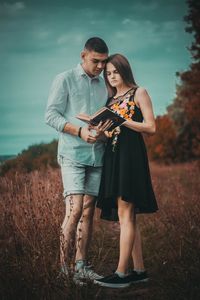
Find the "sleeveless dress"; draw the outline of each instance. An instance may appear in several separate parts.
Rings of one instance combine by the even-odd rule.
[[[116,221],[118,220],[117,207],[117,199],[120,195],[124,201],[134,203],[135,213],[151,213],[156,212],[158,208],[152,185],[146,149],[142,134],[126,127],[123,125],[113,130],[110,134],[112,136],[108,139],[105,151],[103,167],[99,193],[97,200],[97,207],[101,209],[101,213],[100,217],[105,220]],[[111,99],[110,103],[114,102],[114,104],[107,106],[126,119],[131,119],[137,122],[143,122],[143,117],[141,111],[136,105],[134,101],[135,92],[137,88],[133,88],[120,97]]]

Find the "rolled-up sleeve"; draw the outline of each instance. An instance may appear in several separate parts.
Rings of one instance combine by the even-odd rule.
[[[60,74],[58,75],[57,75],[52,84],[50,91],[46,110],[45,115],[45,122],[50,126],[56,129],[57,131],[62,132],[64,127],[67,122],[67,120],[64,116],[64,111],[65,113],[68,99],[68,88],[66,80],[64,76],[65,75]]]

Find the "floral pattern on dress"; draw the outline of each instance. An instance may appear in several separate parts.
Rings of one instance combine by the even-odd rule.
[[[128,97],[125,98],[125,99],[115,103],[112,105],[111,105],[110,109],[111,109],[120,116],[121,116],[127,120],[131,120],[134,113],[135,106],[135,102],[132,100],[130,100],[130,96]]]
[[[112,104],[109,108],[119,115],[127,120],[132,120],[132,118],[135,112],[135,104],[134,100],[130,100],[131,96],[131,95],[129,92],[127,95],[120,100]],[[120,127],[119,126],[110,131],[109,133],[109,137],[112,138],[112,151],[115,152],[118,140],[118,137],[121,131]]]

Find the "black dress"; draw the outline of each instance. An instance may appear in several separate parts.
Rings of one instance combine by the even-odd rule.
[[[120,195],[124,201],[134,203],[135,211],[137,213],[152,213],[157,211],[158,207],[152,186],[146,149],[142,134],[126,127],[122,125],[120,128],[120,133],[118,128],[112,133],[112,137],[108,139],[104,156],[104,162],[99,194],[97,201],[97,207],[101,209],[101,218],[112,221],[118,221],[117,206],[117,199]],[[127,119],[131,119],[138,122],[143,122],[143,117],[141,111],[135,104],[134,99],[134,95],[137,88],[133,88],[122,96],[116,99],[112,99],[110,103],[115,102],[111,105],[108,106]]]

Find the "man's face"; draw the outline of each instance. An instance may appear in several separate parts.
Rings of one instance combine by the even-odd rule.
[[[106,63],[106,59],[108,58],[108,54],[106,53],[104,53],[104,54],[93,51],[84,50],[81,54],[81,55],[83,62],[82,66],[86,73],[91,77],[97,76],[101,73],[104,68]]]

